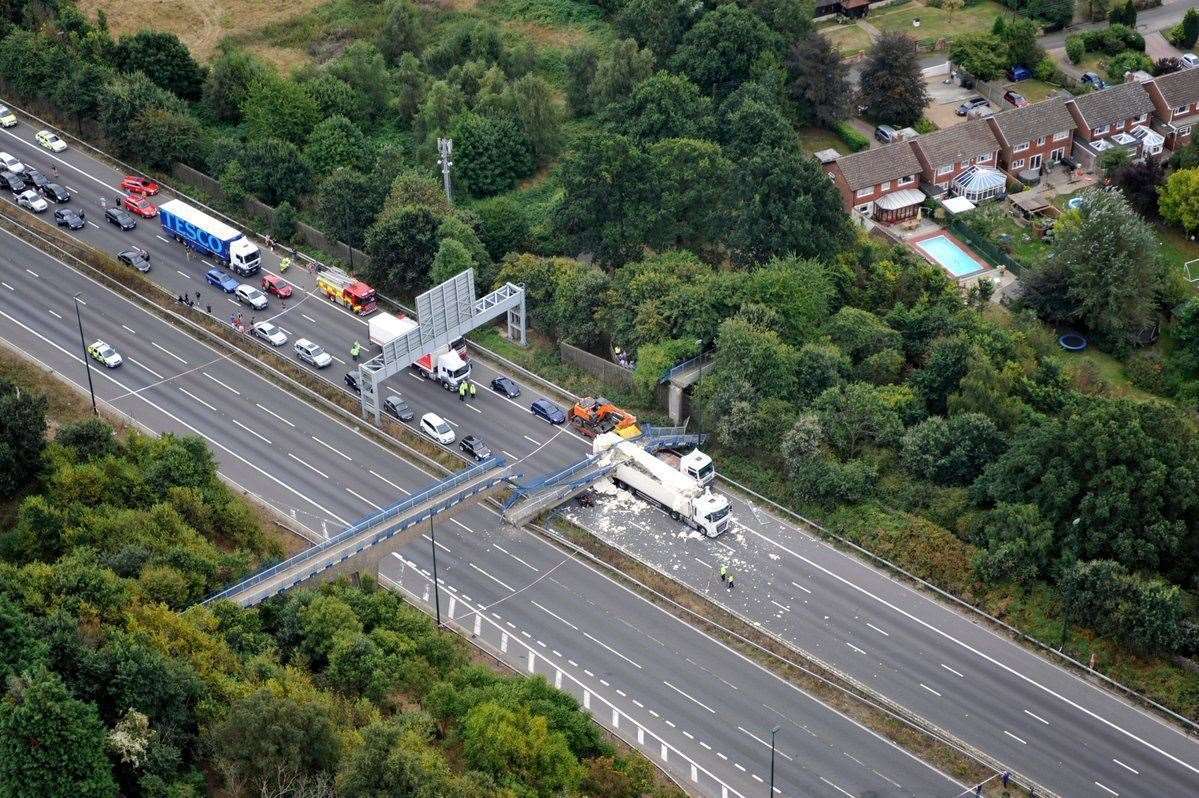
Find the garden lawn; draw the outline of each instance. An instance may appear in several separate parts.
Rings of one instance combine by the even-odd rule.
[[[839,50],[842,57],[849,57],[863,52],[868,49],[872,41],[870,34],[856,23],[846,24],[835,24],[817,29]]]
[[[896,31],[904,33],[918,41],[934,41],[965,33],[989,32],[996,16],[1010,13],[997,3],[986,2],[959,10],[951,15],[942,10],[928,7],[913,2],[892,10],[882,9],[869,15],[869,22],[881,30],[889,32]],[[920,21],[920,28],[913,27],[912,23],[917,17]]]
[[[1185,279],[1186,275],[1183,267],[1186,262],[1199,259],[1199,243],[1188,238],[1184,232],[1176,228],[1159,223],[1154,224],[1161,246],[1162,257],[1168,268],[1181,274]],[[1194,277],[1199,277],[1199,263],[1192,265],[1191,272]],[[1199,292],[1199,283],[1188,283],[1192,289]]]
[[[831,148],[843,152],[848,149],[842,140],[833,132],[819,127],[804,127],[797,130],[801,146],[806,153],[813,154],[821,150]]]
[[[1032,104],[1046,99],[1060,91],[1060,87],[1035,79],[1030,79],[1011,84],[1010,88],[1024,96]],[[1002,103],[1005,111],[1011,107],[1006,101]]]

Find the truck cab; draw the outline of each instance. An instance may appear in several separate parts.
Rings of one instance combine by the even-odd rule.
[[[711,457],[696,449],[680,458],[679,467],[681,471],[695,479],[702,485],[708,485],[715,479],[715,467]]]
[[[260,270],[261,260],[261,253],[258,247],[244,237],[233,242],[229,246],[229,260],[230,268],[239,275],[246,277],[254,275]]]
[[[725,496],[708,492],[694,500],[695,523],[707,537],[716,537],[727,531],[731,523],[730,518],[730,506],[728,500]]]

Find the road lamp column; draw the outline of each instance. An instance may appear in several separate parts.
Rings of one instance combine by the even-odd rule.
[[[98,412],[92,377],[90,367],[90,361],[86,346],[86,342],[82,325],[80,307],[80,299],[81,293],[76,293],[73,297],[74,300],[81,345],[81,352],[84,362],[87,376],[89,392],[93,409],[93,414],[98,417]]]
[[[437,627],[440,628],[442,624],[440,610],[438,578],[437,576],[436,545],[433,518],[432,513],[429,518],[430,524],[430,534],[432,553],[432,561],[433,583]]]
[[[775,782],[775,739],[776,735],[780,730],[780,726],[776,726],[771,729],[771,751],[770,774],[770,790],[768,794],[768,798],[773,798],[775,790],[774,784]]]

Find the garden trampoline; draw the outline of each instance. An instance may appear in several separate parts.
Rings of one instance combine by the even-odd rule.
[[[1059,337],[1059,344],[1062,349],[1073,352],[1081,352],[1087,348],[1087,340],[1082,336],[1076,333],[1068,333]]]

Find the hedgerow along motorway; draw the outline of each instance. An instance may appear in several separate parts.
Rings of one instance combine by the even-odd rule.
[[[841,790],[874,790],[881,795],[955,795],[962,787],[910,755],[609,580],[605,575],[525,532],[503,528],[492,510],[475,506],[438,527],[439,567],[445,586],[485,606],[541,645],[560,667],[728,784],[735,794],[752,794],[765,774],[769,753],[758,741],[773,725],[783,724],[794,732],[783,739],[777,785],[787,795],[839,795]],[[428,484],[435,478],[225,356],[27,245],[0,232],[0,329],[7,344],[59,372],[78,386],[86,386],[71,296],[80,291],[86,339],[101,338],[119,347],[127,362],[114,372],[99,367],[93,374],[100,399],[153,431],[201,435],[212,448],[227,479],[319,534],[333,531],[373,509]],[[663,766],[683,783],[689,785],[690,769],[677,757]],[[417,542],[402,551],[416,562],[427,556],[427,545]],[[699,794],[721,794],[711,783]]]
[[[763,624],[799,650],[813,655],[818,647],[821,659],[963,740],[1065,795],[1101,788],[1134,795],[1143,790],[1199,794],[1196,746],[1178,731],[999,635],[853,558],[818,543],[815,537],[758,505],[731,494],[735,519],[744,535],[766,544],[751,569],[778,575],[771,588],[786,600],[788,585],[817,583],[823,595],[812,614],[763,619]],[[432,409],[457,424],[460,433],[481,432],[494,449],[524,461],[528,474],[556,470],[585,454],[587,443],[571,434],[557,434],[526,411],[530,384],[518,404],[492,395],[486,403],[462,403],[428,381],[401,374],[391,383],[408,398],[417,415]],[[298,292],[277,324],[325,345],[341,362],[329,380],[338,384],[352,342],[366,340],[366,322],[314,295],[311,275],[288,272]],[[199,281],[208,264],[187,263],[179,247],[162,238],[156,221],[149,220],[128,236],[106,226],[89,227],[81,237],[112,253],[132,240],[156,254],[153,278],[173,293],[200,290],[203,304],[234,306]],[[98,196],[114,191],[122,174],[76,150],[53,156],[32,144],[32,128],[5,131],[4,141],[17,140],[9,150],[35,164],[57,163],[65,180],[99,211]],[[475,379],[486,396],[493,370],[477,361]],[[865,646],[854,634],[873,628],[887,629]],[[265,268],[277,268],[278,256],[264,252]],[[653,519],[649,523],[672,524],[668,519]]]

